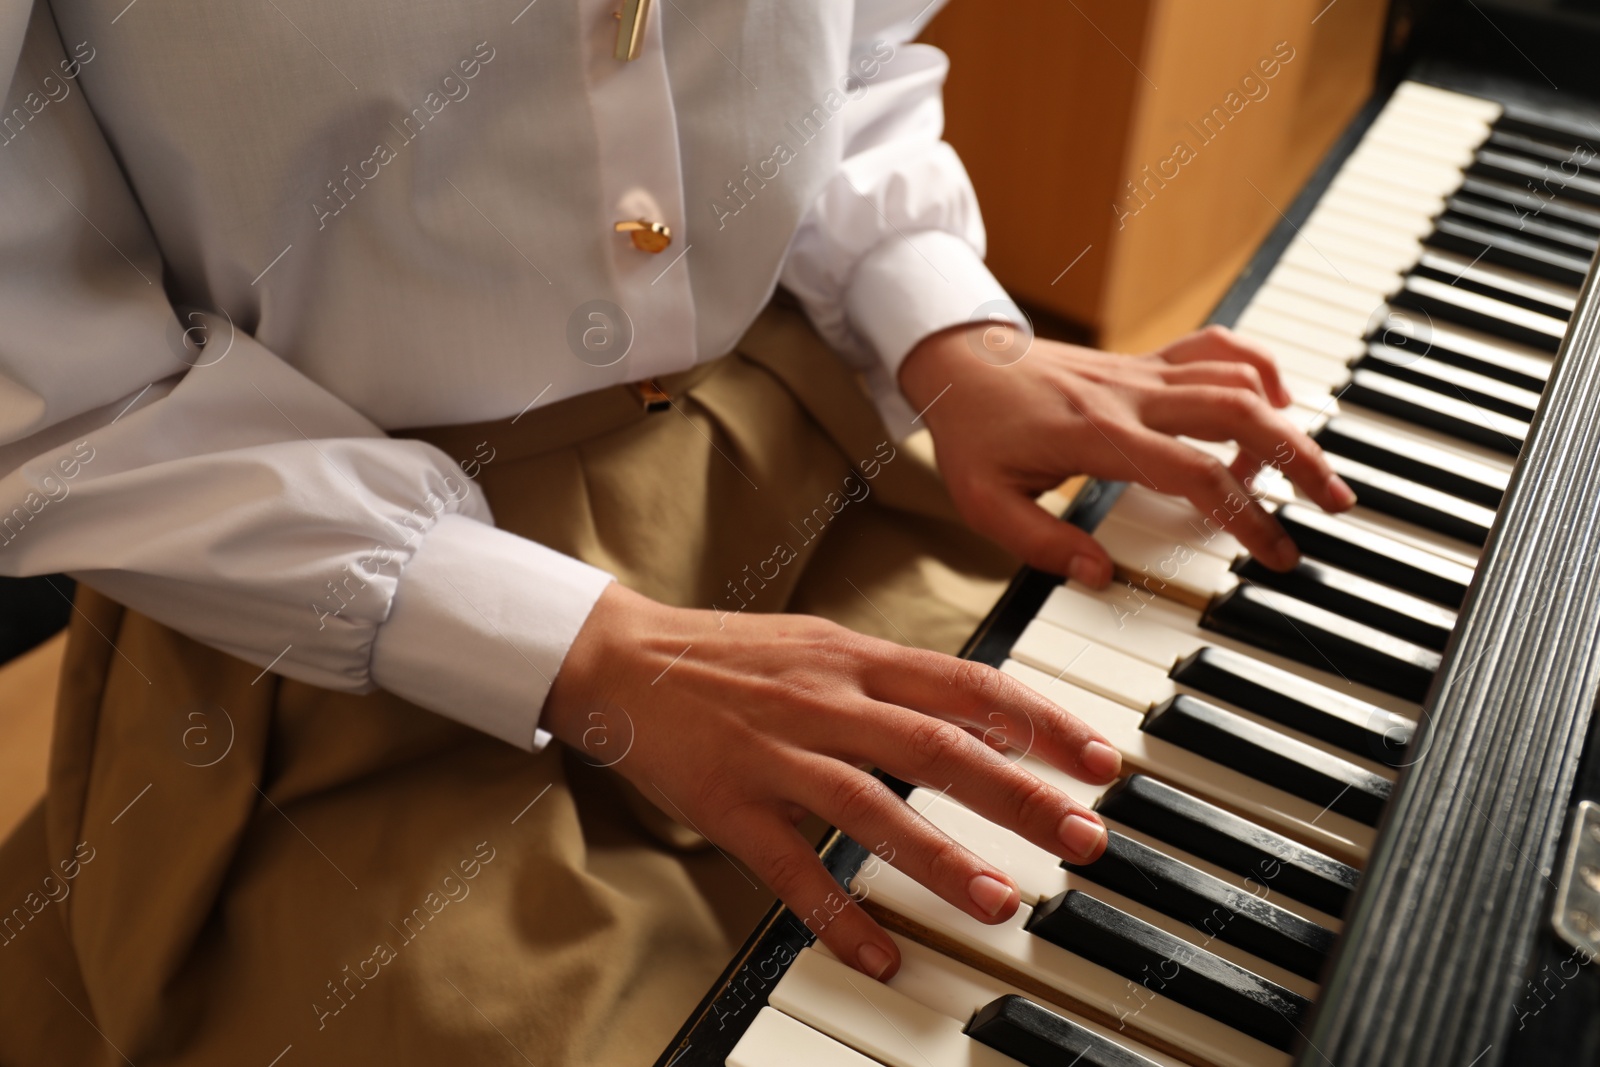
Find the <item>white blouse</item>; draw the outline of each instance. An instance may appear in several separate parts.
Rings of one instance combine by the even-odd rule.
[[[798,296],[822,334],[867,375],[891,428],[907,431],[912,414],[892,386],[898,361],[929,332],[976,319],[1006,295],[982,265],[983,227],[965,170],[941,137],[944,55],[910,40],[938,4],[911,0],[654,0],[636,60],[615,59],[618,0],[273,0],[248,6],[188,0],[0,0],[0,66],[12,62],[0,147],[0,574],[67,573],[193,638],[286,676],[349,692],[379,687],[525,748],[543,742],[537,714],[566,651],[610,575],[499,529],[469,476],[438,449],[384,431],[519,416],[585,391],[676,372],[729,351],[781,282]],[[670,226],[672,244],[658,255],[639,250],[614,223],[640,219]]]

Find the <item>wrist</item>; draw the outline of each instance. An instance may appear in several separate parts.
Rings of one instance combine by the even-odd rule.
[[[915,410],[924,411],[946,389],[971,367],[981,363],[991,366],[1006,366],[1021,358],[1017,347],[1024,342],[1022,336],[1009,322],[971,322],[933,333],[918,342],[902,362],[898,374],[898,384],[903,394]]]
[[[570,747],[583,748],[583,737],[590,724],[589,712],[603,711],[610,705],[620,679],[618,668],[634,636],[642,632],[653,612],[672,610],[613,581],[597,600],[563,660],[558,673],[546,697],[540,720],[541,727]]]

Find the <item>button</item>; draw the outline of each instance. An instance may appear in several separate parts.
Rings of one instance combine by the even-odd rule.
[[[634,246],[640,250],[653,254],[657,254],[665,250],[671,243],[671,230],[666,224],[642,219],[614,223],[614,231],[620,233],[628,233]]]

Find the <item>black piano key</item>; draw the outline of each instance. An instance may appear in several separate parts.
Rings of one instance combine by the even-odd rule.
[[[975,1040],[1029,1067],[1156,1067],[1154,1061],[1119,1045],[1063,1016],[1021,996],[1007,994],[980,1008],[963,1031]]]
[[[1579,175],[1587,171],[1591,177],[1600,177],[1595,165],[1596,156],[1593,149],[1586,146],[1580,153],[1578,144],[1569,137],[1552,136],[1551,132],[1497,125],[1491,131],[1483,147],[1516,155],[1549,165],[1550,181],[1555,182],[1568,175]]]
[[[1402,766],[1416,724],[1403,716],[1227,648],[1205,646],[1180,662],[1169,674],[1173,680],[1193,690],[1283,724],[1357,754],[1393,766]]]
[[[1446,208],[1440,218],[1469,226],[1486,228],[1491,237],[1507,239],[1500,245],[1509,250],[1518,250],[1520,241],[1547,246],[1552,250],[1581,257],[1591,256],[1600,242],[1600,237],[1587,228],[1555,215],[1523,210],[1501,202],[1458,192],[1446,200]]]
[[[1390,794],[1391,782],[1353,763],[1188,694],[1176,694],[1149,712],[1141,728],[1146,732],[1273,787],[1375,827]]]
[[[1201,619],[1200,626],[1397,696],[1419,702],[1424,698],[1441,661],[1440,654],[1275,591],[1244,583],[1211,602]]]
[[[1082,892],[1070,890],[1038,905],[1029,921],[1028,931],[1176,1002],[1205,1014],[1269,1045],[1288,1051],[1306,1022],[1312,1005],[1304,997]]]
[[[1140,773],[1119,782],[1104,794],[1096,807],[1100,814],[1253,881],[1272,892],[1277,892],[1334,916],[1342,915],[1358,882],[1358,870],[1291,839]]]
[[[1534,110],[1515,103],[1506,103],[1500,117],[1495,120],[1493,129],[1519,132],[1550,141],[1570,145],[1576,160],[1590,166],[1585,160],[1594,156],[1597,151],[1594,144],[1597,134],[1592,125],[1585,121]]]
[[[1081,865],[1063,861],[1062,866],[1104,887],[1169,916],[1188,923],[1202,932],[1309,979],[1318,979],[1336,938],[1331,930],[1117,832],[1109,832],[1106,850],[1094,864]]]
[[[1459,366],[1436,360],[1411,348],[1397,350],[1380,343],[1371,343],[1353,367],[1389,376],[1466,402],[1478,408],[1527,422],[1532,420],[1539,401],[1539,394]]]
[[[1502,300],[1520,307],[1564,320],[1570,319],[1578,289],[1529,275],[1525,272],[1496,265],[1468,262],[1465,257],[1453,254],[1447,255],[1437,250],[1424,250],[1418,261],[1411,269],[1414,274]]]
[[[1472,577],[1471,568],[1312,508],[1288,503],[1279,509],[1276,517],[1303,553],[1370,579],[1406,591],[1454,609],[1460,609]]]
[[[1545,242],[1513,239],[1486,225],[1457,217],[1436,219],[1435,228],[1422,240],[1425,246],[1482,259],[1495,264],[1525,271],[1566,285],[1580,285],[1586,275],[1590,257],[1579,252],[1558,248]]]
[[[1334,470],[1352,487],[1363,505],[1373,510],[1480,547],[1486,543],[1495,515],[1493,510],[1334,453],[1329,453],[1326,458]]]
[[[1432,318],[1445,320],[1552,353],[1556,352],[1568,326],[1564,320],[1530,311],[1493,298],[1454,287],[1446,283],[1412,274],[1404,279],[1399,290],[1390,297],[1390,306],[1411,308],[1425,313]]]
[[[1314,559],[1303,557],[1295,568],[1287,572],[1271,570],[1252,557],[1245,557],[1232,568],[1241,578],[1274,589],[1427,648],[1442,652],[1454,628],[1457,616],[1450,609]]]
[[[1344,416],[1335,416],[1312,436],[1325,451],[1339,454],[1489,508],[1498,509],[1509,482],[1509,472],[1372,423]]]
[[[1466,172],[1516,184],[1525,184],[1531,181],[1540,195],[1552,195],[1559,199],[1568,199],[1593,206],[1600,206],[1600,178],[1582,173],[1575,175],[1563,171],[1546,161],[1530,159],[1518,154],[1485,147],[1480,149]]]
[[[1356,369],[1339,396],[1341,402],[1360,406],[1515,457],[1519,455],[1528,431],[1528,424],[1521,420],[1487,410],[1457,396],[1450,396],[1368,369]]]
[[[1600,209],[1579,203],[1559,201],[1537,195],[1525,184],[1514,185],[1481,176],[1465,175],[1456,196],[1503,205],[1516,209],[1518,220],[1523,223],[1557,223],[1571,232],[1587,235],[1600,242]]]
[[[1373,339],[1390,347],[1418,353],[1436,361],[1448,363],[1534,391],[1540,391],[1548,379],[1554,358],[1545,352],[1507,342],[1482,333],[1419,317],[1390,316]]]

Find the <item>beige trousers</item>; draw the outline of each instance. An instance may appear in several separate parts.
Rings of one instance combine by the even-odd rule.
[[[771,900],[767,892],[715,849],[697,849],[610,772],[587,766],[558,744],[529,755],[380,692],[355,697],[294,682],[225,655],[84,589],[70,633],[45,798],[0,848],[0,1062],[7,1065],[222,1064],[650,1064]],[[663,382],[674,407],[649,415],[626,388],[582,396],[518,421],[416,432],[464,461],[503,527],[609,569],[628,585],[662,601],[710,609],[811,612],[889,639],[954,652],[998,595],[1016,564],[961,526],[926,456],[889,439],[855,380],[794,310],[774,304],[729,356]]]

